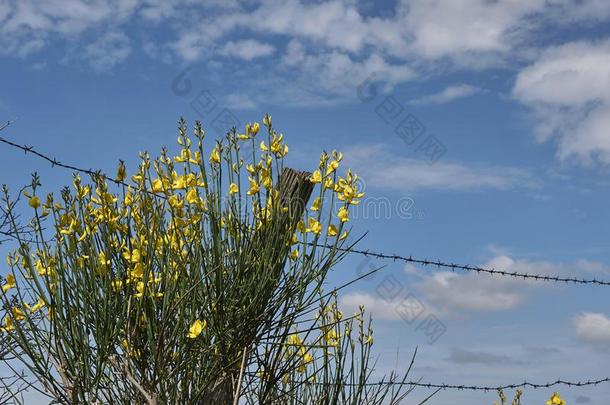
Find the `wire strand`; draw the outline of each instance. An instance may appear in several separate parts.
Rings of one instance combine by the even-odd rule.
[[[581,284],[590,284],[606,286],[610,286],[610,281],[606,280],[578,278],[576,277],[564,277],[553,275],[532,274],[528,273],[513,271],[507,271],[468,265],[463,265],[436,260],[421,259],[410,256],[405,256],[375,252],[368,250],[348,249],[335,247],[328,245],[314,244],[318,247],[329,249],[333,248],[336,250],[362,255],[366,257],[372,257],[382,259],[416,264],[428,267],[446,268],[452,271],[461,270],[471,272],[510,277],[550,282]],[[312,242],[307,245],[314,245]]]
[[[371,386],[398,385],[403,386],[413,386],[434,389],[441,389],[481,391],[495,391],[499,390],[523,388],[542,389],[558,386],[580,387],[587,386],[595,386],[601,384],[610,382],[610,377],[597,380],[575,381],[557,380],[553,382],[543,383],[534,383],[527,381],[521,383],[496,386],[461,385],[438,383],[425,383],[413,381],[385,381],[364,383],[364,385]],[[309,384],[316,385],[324,385],[325,383],[310,382]],[[342,383],[342,385],[356,385],[361,383]]]

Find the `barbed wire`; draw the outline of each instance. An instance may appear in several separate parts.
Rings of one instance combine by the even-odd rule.
[[[54,167],[60,167],[92,176],[104,176],[104,178],[117,184],[127,186],[127,184],[105,174],[100,170],[86,169],[69,164],[63,163],[55,158],[35,150],[33,146],[29,146],[25,144],[22,145],[0,136],[0,142],[15,148],[22,150],[25,154],[29,153],[49,162]],[[12,121],[8,121],[0,127],[0,132],[12,124]]]
[[[468,265],[463,265],[435,260],[421,259],[410,256],[403,256],[395,254],[388,254],[367,250],[349,249],[336,247],[331,245],[327,245],[308,243],[308,245],[330,249],[362,255],[368,257],[397,261],[421,265],[425,267],[431,267],[446,268],[452,271],[461,270],[470,272],[483,273],[493,275],[535,280],[549,282],[580,284],[592,284],[606,286],[610,286],[610,281],[606,280],[578,278],[574,277],[564,277],[553,275],[546,275],[513,271],[507,271]]]
[[[553,382],[543,383],[534,383],[527,381],[520,383],[495,386],[464,385],[429,383],[424,383],[416,381],[386,381],[363,383],[342,383],[342,385],[355,385],[378,386],[390,385],[411,386],[434,389],[442,389],[480,391],[494,391],[501,390],[522,388],[543,389],[558,386],[580,387],[587,386],[594,386],[610,382],[610,377],[597,380],[575,381],[557,380]],[[324,385],[325,383],[308,382],[309,384],[320,385]]]
[[[589,284],[606,286],[610,286],[610,281],[607,280],[589,279],[573,277],[563,277],[554,275],[531,274],[522,272],[498,270],[491,268],[487,268],[476,266],[455,264],[446,262],[415,258],[411,256],[403,256],[395,254],[389,254],[364,250],[340,248],[328,245],[315,244],[316,246],[324,248],[333,248],[340,251],[362,255],[368,257],[372,257],[421,265],[427,267],[432,266],[440,268],[446,268],[454,271],[459,270],[501,276],[551,282],[574,284]],[[94,176],[103,176],[108,180],[121,185],[128,186],[128,184],[106,175],[99,170],[87,169],[70,164],[63,163],[57,159],[35,150],[33,146],[22,145],[0,136],[0,142],[10,146],[21,150],[26,154],[30,153],[50,163],[54,167],[58,167]],[[9,121],[0,128],[0,131],[11,125],[12,121]],[[309,245],[315,245],[310,242]]]

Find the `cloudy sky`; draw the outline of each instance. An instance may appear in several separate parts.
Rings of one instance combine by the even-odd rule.
[[[181,114],[190,122],[201,119],[212,136],[220,136],[228,126],[258,120],[268,111],[286,135],[294,167],[311,169],[320,150],[342,149],[347,163],[361,174],[368,196],[353,222],[355,233],[366,233],[360,248],[533,273],[610,278],[610,214],[608,209],[610,150],[610,3],[605,0],[538,0],[260,1],[124,0],[120,1],[0,0],[0,120],[17,119],[2,135],[30,145],[72,164],[112,171],[119,157],[134,165],[140,150],[156,151],[175,140],[175,122]],[[353,256],[337,267],[329,282],[339,284],[370,268],[386,265],[385,270],[345,291],[341,304],[348,310],[362,302],[374,313],[379,371],[404,370],[416,345],[419,349],[412,379],[453,384],[497,384],[564,379],[595,379],[607,377],[610,345],[610,313],[607,287],[555,285],[440,271]],[[0,148],[2,180],[14,186],[27,182],[31,172],[38,169],[49,192],[71,182],[71,175],[4,147]],[[569,404],[607,405],[609,386],[561,390]],[[493,393],[439,392],[432,404],[492,404]],[[551,392],[525,391],[526,404],[541,403]],[[418,388],[406,403],[414,403],[427,392]]]

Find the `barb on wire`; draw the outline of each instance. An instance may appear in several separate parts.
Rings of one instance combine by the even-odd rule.
[[[610,377],[597,380],[575,381],[557,380],[553,382],[543,383],[534,383],[526,381],[520,383],[497,386],[462,385],[438,383],[425,383],[413,381],[386,381],[365,383],[364,385],[372,386],[387,385],[394,385],[413,386],[434,389],[440,389],[482,391],[492,391],[522,388],[543,389],[558,386],[580,387],[587,386],[595,386],[601,384],[610,382]],[[309,382],[306,384],[320,385],[325,383],[317,382]],[[353,385],[357,383],[344,383],[344,385]]]
[[[6,123],[1,126],[0,127],[0,131],[4,130],[6,128],[12,124],[14,122],[9,120]]]
[[[365,256],[417,264],[427,267],[431,266],[441,268],[446,268],[453,271],[458,270],[480,273],[484,273],[494,275],[550,282],[582,284],[593,284],[597,285],[610,286],[610,281],[606,280],[590,279],[571,277],[564,277],[553,275],[534,274],[512,271],[497,270],[492,268],[486,268],[482,267],[449,263],[438,260],[437,261],[404,256],[393,254],[388,254],[364,250],[350,249],[334,247],[333,249],[357,254]],[[316,246],[324,248],[333,248],[333,246],[316,244]],[[309,245],[314,245],[310,242]]]

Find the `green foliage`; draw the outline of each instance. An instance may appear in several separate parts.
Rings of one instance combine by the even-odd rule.
[[[311,175],[284,168],[284,158],[289,149],[273,127],[269,116],[264,117],[265,134],[259,134],[259,123],[249,124],[243,134],[232,131],[208,151],[204,150],[204,130],[198,122],[190,138],[183,120],[178,123],[180,154],[172,158],[165,149],[154,161],[144,152],[138,168],[129,181],[122,161],[112,184],[102,175],[94,176],[88,185],[76,174],[72,187],[62,190],[60,198],[41,195],[37,176],[26,192],[34,215],[27,230],[19,227],[8,190],[3,191],[12,233],[19,246],[7,257],[10,270],[2,289],[3,337],[12,356],[4,360],[9,367],[25,367],[29,372],[23,379],[58,403],[168,404],[181,403],[396,403],[405,395],[395,385],[367,385],[373,368],[369,361],[373,335],[362,311],[346,318],[336,307],[336,295],[322,290],[327,274],[346,254],[336,248],[349,248],[349,210],[363,195],[356,190],[356,177],[348,170],[344,176],[338,175],[341,153],[322,154],[317,168]],[[251,156],[243,156],[244,145],[252,146]],[[306,208],[312,190],[316,194],[311,208]],[[332,249],[319,249],[317,243],[333,245]]]

